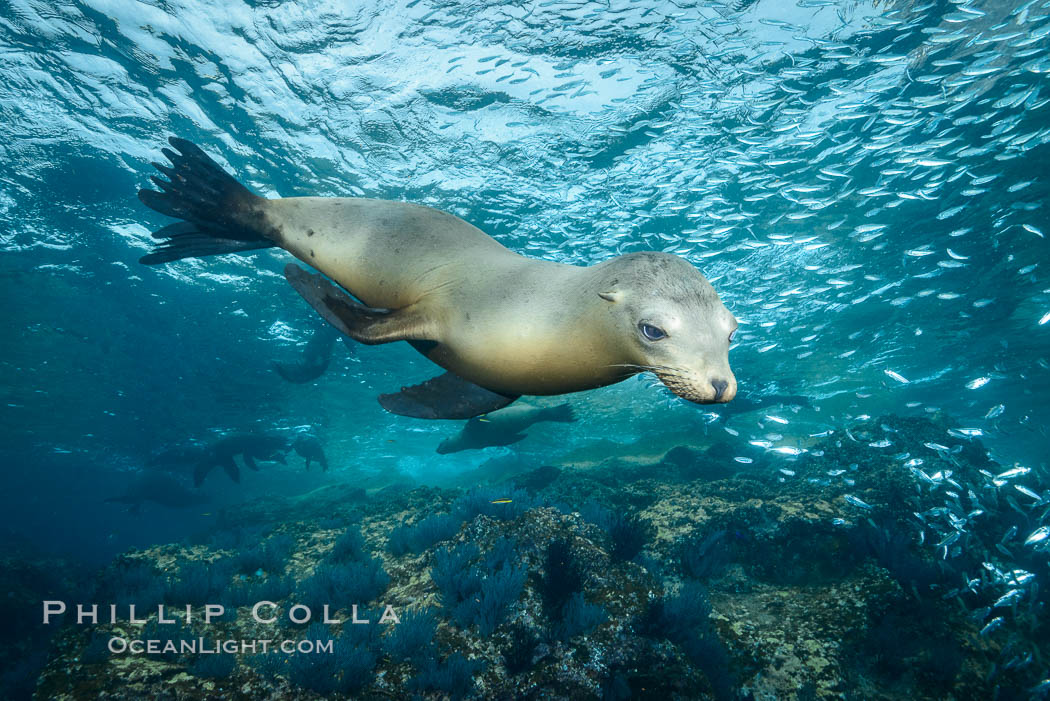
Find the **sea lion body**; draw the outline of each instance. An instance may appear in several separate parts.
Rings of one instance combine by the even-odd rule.
[[[437,446],[436,453],[445,454],[466,450],[479,450],[487,447],[506,446],[511,445],[525,438],[524,431],[537,423],[546,422],[558,422],[571,423],[576,420],[570,405],[566,403],[553,407],[542,407],[519,403],[482,416],[470,418],[458,433],[444,440]]]
[[[411,309],[433,321],[430,339],[438,343],[425,354],[432,362],[491,390],[533,395],[563,394],[608,385],[635,373],[621,366],[622,357],[601,331],[599,314],[606,304],[593,289],[594,269],[528,258],[511,251],[469,223],[437,209],[406,203],[371,199],[310,197],[269,200],[261,205],[266,222],[278,232],[278,245],[330,277],[371,308]]]
[[[273,362],[272,367],[284,380],[297,384],[303,384],[319,378],[328,368],[330,364],[333,348],[340,335],[337,330],[326,324],[320,324],[312,331],[302,352],[298,362]]]
[[[304,458],[305,469],[309,470],[311,462],[317,462],[323,471],[327,472],[329,467],[326,455],[320,441],[317,437],[310,434],[301,434],[292,441],[292,447],[299,456]]]
[[[147,462],[148,467],[155,469],[179,473],[185,471],[187,465],[195,464],[201,460],[206,453],[206,447],[199,443],[186,443],[181,445],[177,445],[164,448],[154,453]]]
[[[189,489],[178,480],[167,474],[159,472],[147,472],[138,476],[128,487],[124,494],[106,499],[106,502],[127,504],[132,510],[137,511],[143,502],[150,501],[171,508],[187,508],[208,502],[208,497],[198,491]]]
[[[240,483],[240,471],[234,459],[235,455],[240,455],[245,465],[254,471],[260,470],[255,461],[279,462],[286,465],[285,454],[290,448],[287,440],[281,436],[248,433],[229,435],[219,439],[206,447],[201,458],[194,467],[194,484],[199,487],[214,467],[221,467],[234,482]]]
[[[290,283],[328,322],[358,342],[374,344],[405,340],[449,373],[380,400],[391,412],[428,418],[469,418],[507,405],[521,395],[554,395],[601,387],[651,369],[677,395],[698,403],[727,402],[736,394],[736,382],[728,363],[729,342],[737,324],[708,281],[694,266],[678,256],[657,252],[630,253],[587,267],[528,258],[512,251],[463,219],[427,206],[377,199],[304,197],[265,199],[248,191],[191,142],[173,138],[168,140],[180,153],[164,149],[173,167],[155,164],[169,179],[152,178],[161,191],[141,190],[138,197],[154,210],[184,220],[153,233],[167,242],[141,260],[148,264],[219,253],[241,253],[276,245],[328,276],[357,299],[324,279],[291,265],[284,272]]]

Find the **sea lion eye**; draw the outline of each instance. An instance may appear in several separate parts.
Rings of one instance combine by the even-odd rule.
[[[731,344],[734,340],[737,333],[737,329],[734,329],[730,334],[728,339]]]
[[[651,341],[657,341],[667,337],[666,332],[658,327],[647,323],[642,322],[639,324],[639,328],[644,337]]]

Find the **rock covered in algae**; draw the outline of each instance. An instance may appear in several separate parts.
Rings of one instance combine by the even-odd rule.
[[[128,632],[126,622],[97,632],[68,627],[58,636],[37,693],[40,698],[202,698],[315,698],[348,694],[356,698],[648,698],[988,698],[996,684],[1029,685],[1031,676],[1018,672],[991,682],[987,674],[1005,645],[979,636],[966,595],[953,592],[964,555],[945,565],[902,528],[915,511],[936,510],[942,495],[918,488],[901,455],[918,453],[926,442],[944,447],[924,455],[930,473],[941,467],[968,481],[997,468],[974,442],[947,435],[945,420],[884,417],[832,434],[791,463],[792,478],[779,481],[776,470],[733,463],[725,446],[672,448],[667,454],[612,457],[582,466],[572,461],[531,466],[508,478],[505,464],[493,469],[493,485],[466,490],[429,488],[391,489],[346,501],[339,492],[275,503],[267,521],[268,506],[252,505],[227,517],[227,529],[248,531],[237,538],[219,533],[208,545],[161,546],[130,554],[123,560],[150,567],[160,581],[175,581],[203,561],[227,578],[214,596],[256,584],[286,609],[323,575],[370,593],[360,608],[374,615],[386,605],[412,618],[360,634],[349,622],[329,627],[341,647],[334,666],[238,653],[229,670],[200,664],[198,656],[98,656],[97,633]],[[302,638],[309,630],[282,618],[269,626],[242,615],[205,626],[191,621],[188,630],[211,639]],[[246,544],[267,542],[292,543],[286,557],[266,571],[243,573],[222,564],[242,557]],[[350,610],[333,601],[336,617],[348,620]],[[684,616],[690,627],[676,625],[672,615]],[[893,450],[872,448],[889,439]]]

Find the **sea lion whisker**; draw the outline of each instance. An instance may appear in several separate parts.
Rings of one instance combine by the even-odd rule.
[[[606,367],[621,367],[639,369],[645,371],[651,370],[656,366],[651,366],[632,363],[614,363],[606,365]]]
[[[607,367],[623,367],[636,369],[643,372],[653,372],[664,382],[676,380],[683,383],[689,383],[690,379],[686,373],[679,369],[671,366],[661,365],[650,365],[631,363],[621,363],[617,364],[611,364]]]
[[[618,363],[616,364],[610,364],[606,367],[621,367],[637,369],[644,372],[647,371],[656,373],[666,371],[670,372],[672,369],[665,366],[637,364],[633,363]]]
[[[660,376],[665,376],[682,378],[686,378],[686,373],[677,368],[666,366],[655,366],[651,369],[654,373]]]

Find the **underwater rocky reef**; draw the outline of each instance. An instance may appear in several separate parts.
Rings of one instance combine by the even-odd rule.
[[[619,455],[593,464],[536,464],[509,475],[501,467],[488,483],[465,489],[395,486],[372,492],[333,486],[296,499],[276,497],[226,512],[222,528],[187,544],[170,544],[127,553],[97,575],[97,590],[83,600],[136,605],[146,623],[77,625],[69,612],[54,636],[34,693],[37,699],[359,698],[784,699],[1005,699],[1041,697],[1048,659],[1047,588],[1036,585],[1046,570],[1047,475],[995,464],[977,439],[957,430],[948,417],[882,416],[836,430],[788,460],[756,447],[748,464],[725,444],[680,445],[654,461]],[[179,654],[179,642],[265,639],[332,645],[328,653]],[[110,637],[173,640],[172,649],[154,654],[111,654]],[[276,602],[273,624],[256,622],[249,610],[256,601]],[[222,604],[227,613],[204,626],[203,605]],[[287,614],[295,604],[310,608],[311,620],[293,624]],[[324,604],[348,607],[328,613],[341,624],[320,623]],[[167,603],[172,623],[158,623],[157,602]],[[378,623],[389,605],[400,622]]]

